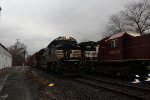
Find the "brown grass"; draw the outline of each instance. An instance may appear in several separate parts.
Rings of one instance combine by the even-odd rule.
[[[7,68],[0,69],[0,75],[3,75],[9,72],[14,68],[12,67],[5,67]]]
[[[29,70],[27,70],[26,73],[26,78],[38,86],[38,90],[39,94],[38,99],[41,100],[49,100],[51,98],[53,99],[51,100],[57,100],[54,98],[51,97],[55,97],[53,96],[52,96],[48,93],[47,93],[45,89],[47,88],[45,87],[49,87],[48,86],[51,82],[42,78],[39,76],[38,76],[31,71]]]
[[[33,73],[31,72],[33,71],[28,71],[30,70],[26,71],[26,77],[34,83],[40,85],[45,86],[49,86],[47,85],[51,82],[47,80],[46,80],[42,78],[41,78]]]

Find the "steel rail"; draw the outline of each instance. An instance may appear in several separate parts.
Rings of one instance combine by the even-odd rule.
[[[139,96],[131,94],[121,91],[120,91],[106,87],[101,86],[97,84],[89,82],[87,80],[80,78],[77,79],[73,79],[73,81],[82,83],[83,84],[89,85],[90,86],[94,88],[107,90],[108,91],[112,91],[114,93],[120,94],[126,96],[140,100],[148,100],[148,99],[138,95]]]

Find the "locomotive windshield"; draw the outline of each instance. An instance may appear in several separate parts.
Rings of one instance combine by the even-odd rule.
[[[70,44],[65,44],[57,46],[57,48],[56,53],[58,57],[66,59],[76,58],[81,57],[80,54],[81,56],[81,51],[79,46],[78,45]]]

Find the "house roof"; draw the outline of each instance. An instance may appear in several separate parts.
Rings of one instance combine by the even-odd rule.
[[[4,48],[5,50],[9,52],[9,51],[4,45],[0,43],[0,46]]]

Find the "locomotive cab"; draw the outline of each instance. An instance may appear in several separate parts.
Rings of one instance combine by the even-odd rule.
[[[65,45],[61,45],[57,46],[56,50],[56,54],[58,59],[68,60],[72,60],[75,59],[73,60],[80,58],[81,56],[81,51],[79,46],[75,45],[67,44],[63,44]]]
[[[54,70],[58,72],[59,71],[61,73],[65,72],[69,73],[67,72],[76,73],[80,73],[80,72],[83,68],[81,61],[81,54],[80,45],[79,47],[75,39],[71,37],[58,37],[58,38],[51,42],[47,48],[47,53],[46,58],[48,66],[51,70]]]

